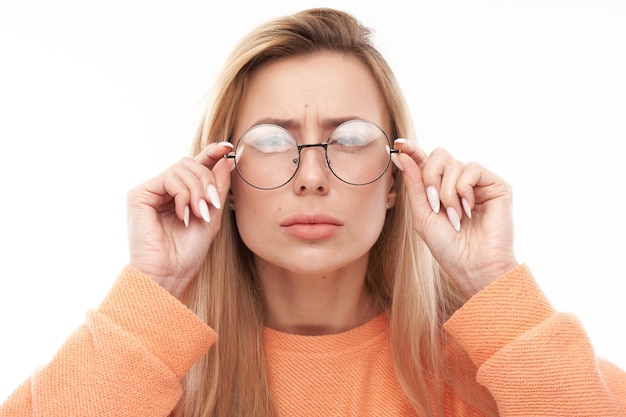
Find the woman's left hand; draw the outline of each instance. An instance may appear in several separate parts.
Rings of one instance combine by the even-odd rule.
[[[445,150],[437,149],[429,155],[412,142],[399,139],[394,146],[402,152],[393,156],[402,167],[405,185],[411,207],[414,227],[431,251],[436,260],[466,296],[470,297],[519,264],[513,250],[512,194],[510,186],[495,174],[476,163],[465,164],[455,159]]]

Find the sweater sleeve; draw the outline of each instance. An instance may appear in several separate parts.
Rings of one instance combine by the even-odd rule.
[[[181,394],[181,380],[191,365],[208,350],[217,337],[210,328],[175,298],[137,270],[127,265],[123,270],[113,287],[98,309],[87,313],[86,322],[71,335],[47,365],[36,372],[13,392],[0,407],[0,417],[44,416],[49,417],[74,415],[79,416],[167,416],[175,406]]]
[[[597,358],[582,324],[572,315],[556,312],[538,286],[527,266],[521,265],[499,279],[472,298],[450,318],[445,327],[467,353],[478,370],[476,376],[477,382],[486,387],[496,401],[500,415],[504,417],[523,416],[626,416],[626,373],[611,363]]]

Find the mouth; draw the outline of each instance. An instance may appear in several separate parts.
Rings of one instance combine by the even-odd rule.
[[[339,232],[344,225],[337,219],[327,215],[321,214],[299,214],[285,219],[280,225],[282,229],[292,236],[298,238],[308,240],[319,240],[331,237]]]

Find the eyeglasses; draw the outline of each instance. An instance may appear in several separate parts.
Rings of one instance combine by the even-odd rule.
[[[391,148],[392,144],[384,131],[374,123],[363,120],[350,120],[341,124],[333,130],[326,142],[300,145],[291,133],[278,125],[270,124],[255,125],[246,131],[237,142],[233,153],[224,156],[234,159],[236,169],[243,180],[253,187],[264,190],[276,189],[288,183],[295,175],[300,165],[302,149],[320,147],[324,149],[326,162],[331,172],[341,181],[356,186],[369,184],[379,179],[387,171],[391,161],[391,154],[400,152]]]

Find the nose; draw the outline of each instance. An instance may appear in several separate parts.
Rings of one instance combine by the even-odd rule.
[[[322,195],[327,193],[329,189],[329,179],[332,174],[327,164],[325,148],[322,144],[314,144],[310,145],[300,145],[299,165],[293,183],[294,189],[298,194],[315,193]]]

